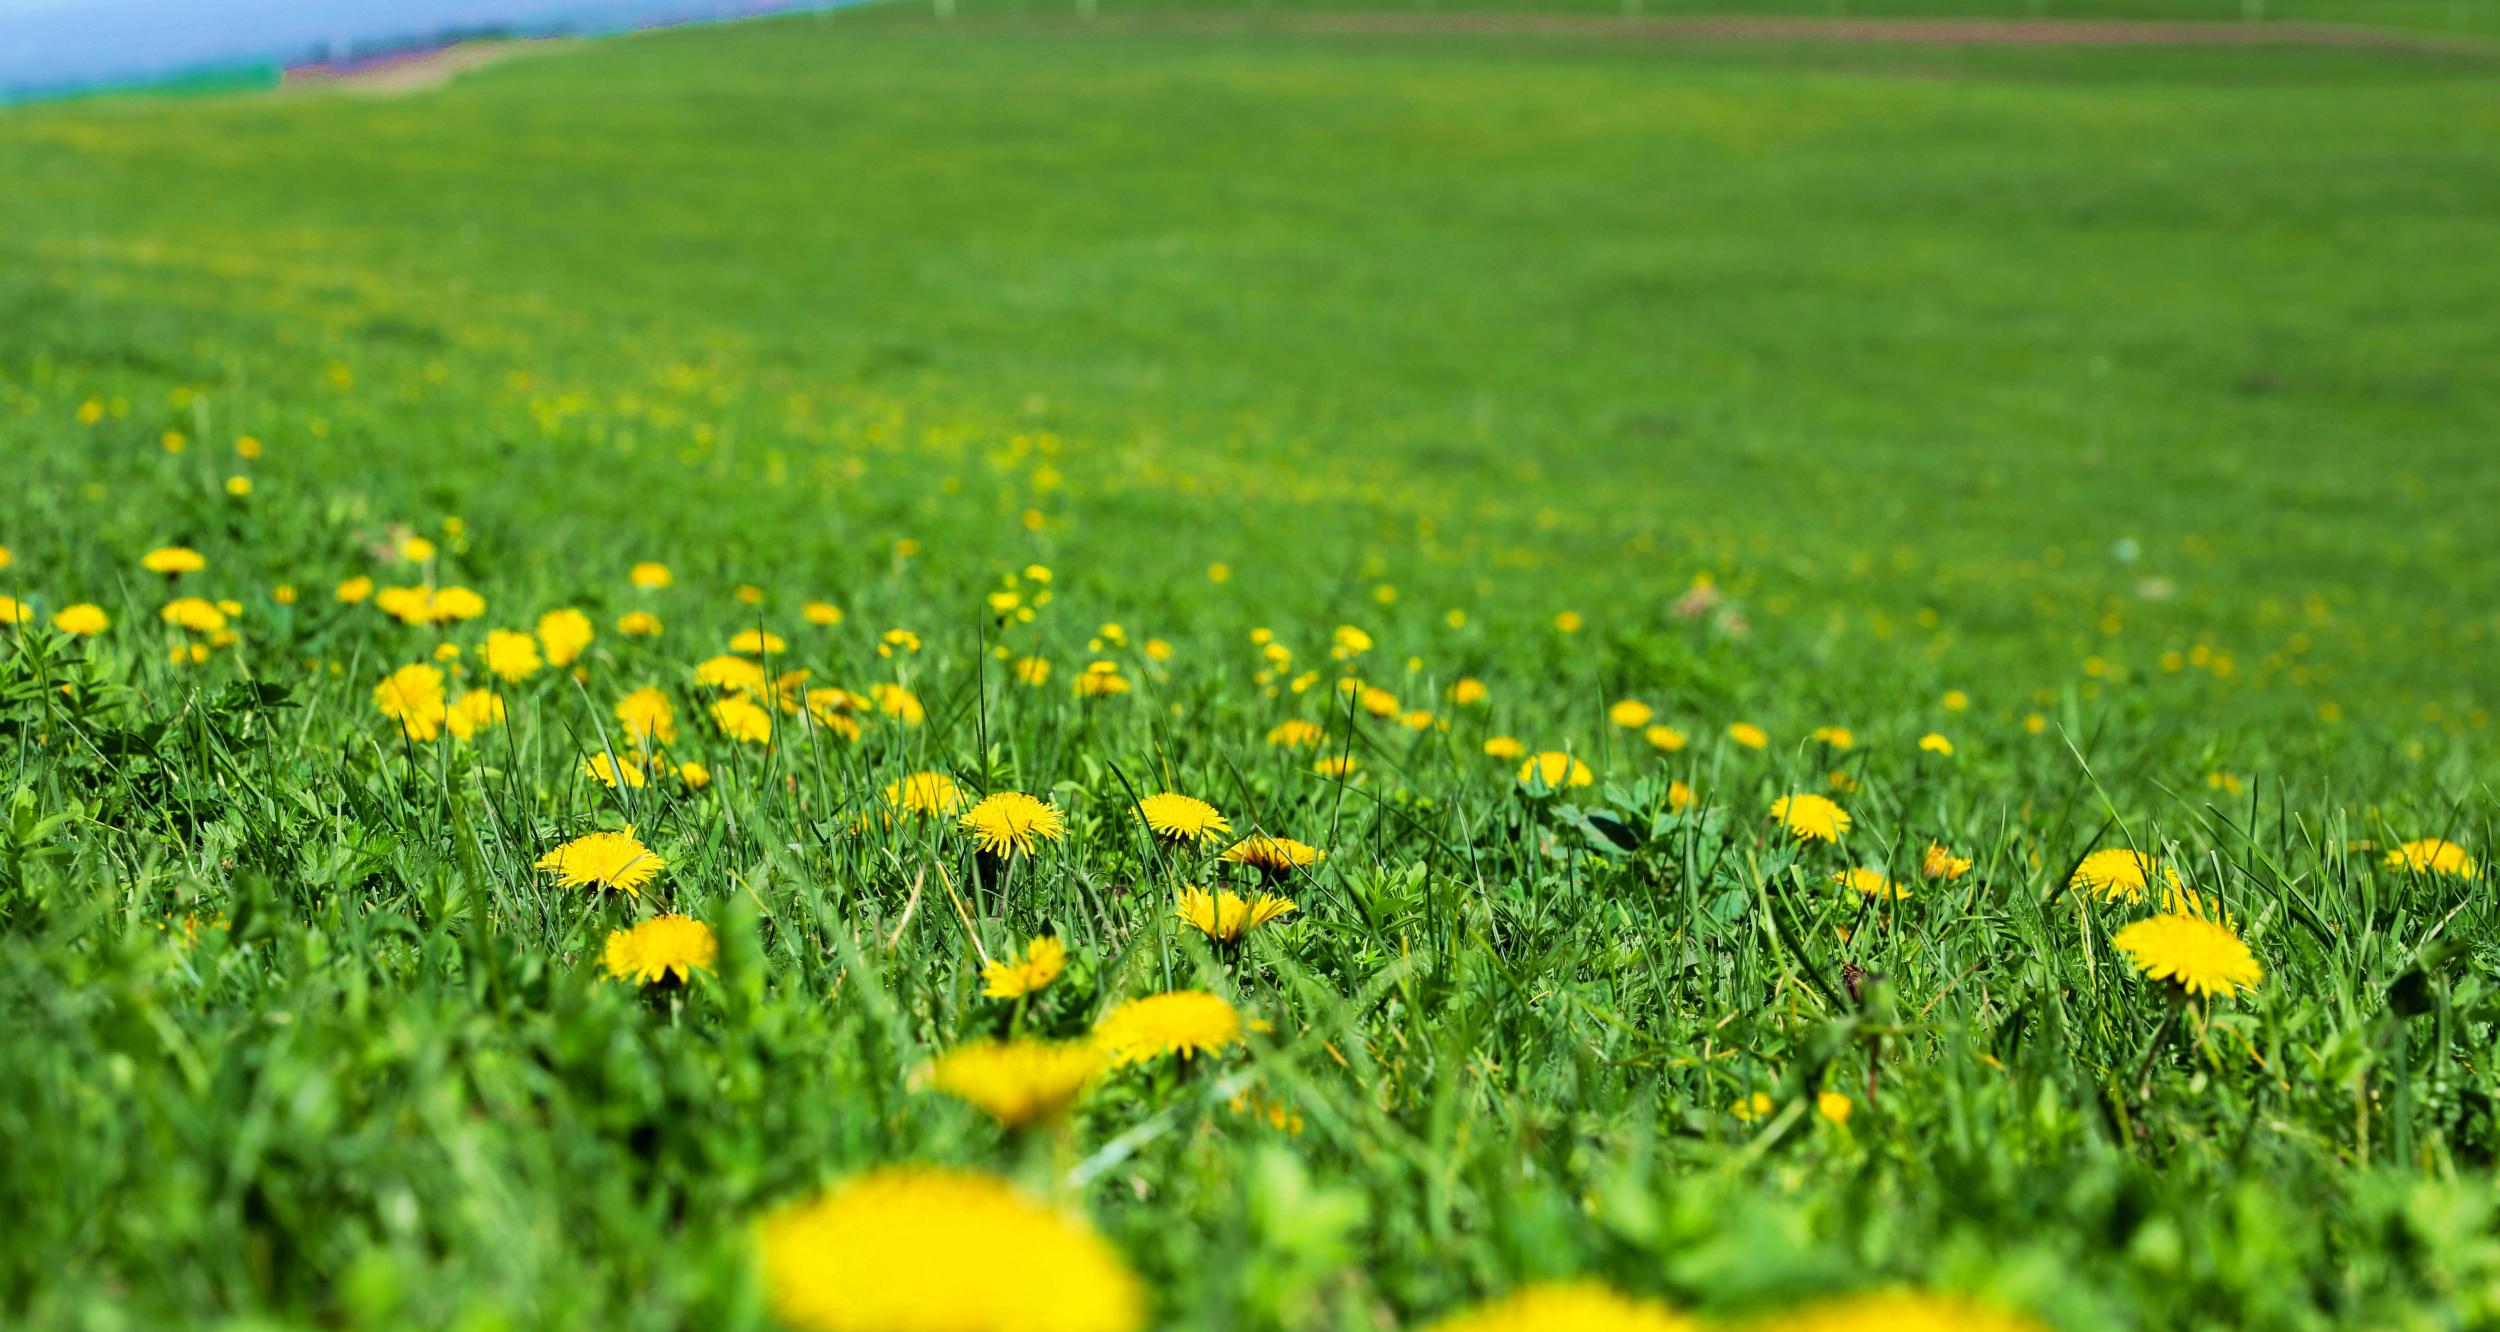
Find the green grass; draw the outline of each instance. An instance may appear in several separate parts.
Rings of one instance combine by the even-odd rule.
[[[36,613],[0,653],[0,1321],[35,1327],[764,1327],[749,1228],[773,1206],[879,1162],[994,1169],[1079,1207],[1149,1283],[1158,1328],[1412,1328],[1531,1279],[1583,1274],[1732,1323],[1889,1283],[1973,1292],[2057,1327],[2467,1327],[2500,1318],[2492,907],[2480,884],[2384,869],[2395,841],[2494,846],[2486,660],[2500,602],[2494,475],[2500,62],[2473,55],[2313,50],[1955,50],[1370,34],[879,10],[625,38],[491,68],[417,98],[97,99],[0,115],[1,590]],[[1023,1144],[911,1082],[930,1054],[1014,1024],[1072,1036],[1118,998],[1200,984],[1275,1023],[1244,1051],[1105,1078],[1062,1134]],[[2268,973],[2256,990],[2176,1019],[2110,942],[2144,907],[2061,890],[2086,850],[2138,844],[2226,905]],[[1302,909],[1227,957],[1171,922],[1168,883],[1219,871],[1145,842],[1128,804],[1167,787],[1331,854],[1291,888]],[[501,686],[509,719],[466,742],[405,743],[371,700],[390,670],[504,628],[580,606],[601,630],[580,668]],[[690,668],[761,626],[821,685],[909,684],[927,720],[877,719],[856,746],[791,716],[766,748],[720,737]],[[1058,801],[1069,837],[1002,881],[947,826],[881,819],[884,785],[919,768]],[[577,766],[618,739],[611,704],[645,684],[667,688],[709,788],[605,792]],[[606,932],[662,905],[719,930],[718,970],[650,1003],[598,972]],[[436,634],[332,599],[342,579],[420,580],[392,551],[414,531],[488,612]],[[631,822],[669,866],[641,901],[556,888],[530,865],[566,836]],[[237,601],[237,643],[179,665],[140,553],[181,541],[209,559],[175,591]],[[1079,960],[1029,1011],[980,998],[977,960],[1048,927]],[[1840,849],[1767,833],[1769,801],[1840,774],[1856,827]],[[1481,751],[1494,733],[1586,758],[1598,784],[1546,798]],[[1341,785],[1260,739],[1284,717],[1320,720],[1360,774]],[[1351,671],[1450,725],[1420,732],[1350,709],[1326,682]],[[1034,621],[997,625],[983,598],[1030,564],[1053,571]],[[1605,717],[1630,696],[1692,738],[1665,754]],[[1845,865],[1887,867],[1915,896],[1870,904],[1831,886]],[[1287,1134],[1225,1108],[1251,1081],[1302,1118]],[[1134,693],[1085,702],[1069,686],[1087,661],[1119,661]],[[82,600],[115,622],[83,642],[39,627]],[[1916,877],[1931,838],[1977,862],[1951,884]],[[1819,1089],[1855,1099],[1845,1129],[1812,1113]],[[673,588],[629,587],[636,560],[666,560]],[[1035,690],[990,651],[1055,663]],[[1254,627],[1295,653],[1266,675]],[[1335,625],[1378,645],[1332,661]]]

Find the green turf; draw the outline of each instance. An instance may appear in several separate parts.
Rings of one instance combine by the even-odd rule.
[[[419,97],[109,98],[0,114],[1,593],[33,608],[0,664],[0,1320],[40,1327],[751,1327],[767,1320],[749,1226],[775,1205],[880,1161],[994,1168],[1079,1206],[1150,1285],[1159,1328],[1407,1328],[1534,1278],[1584,1274],[1733,1323],[1879,1284],[1972,1291],[2058,1327],[2472,1327],[2500,1317],[2491,910],[2480,884],[2383,868],[2405,838],[2492,848],[2487,655],[2500,615],[2497,495],[2500,59],[2470,51],[1910,48],[1305,30],[1282,22],[1089,21],[992,7],[948,21],[888,8],[623,38],[489,68]],[[1118,998],[1197,983],[1274,1022],[1246,1051],[1107,1078],[1063,1133],[1024,1144],[911,1084],[929,1054],[1017,1022],[1071,1035]],[[2084,851],[2135,842],[2225,904],[2268,972],[2255,992],[2177,1018],[2110,944],[2146,906],[2061,891]],[[1173,926],[1168,884],[1216,872],[1140,839],[1131,793],[1170,787],[1331,853],[1238,959]],[[405,743],[371,701],[386,674],[452,643],[475,685],[484,635],[564,605],[599,626],[583,668],[501,686],[510,719],[466,742]],[[927,721],[877,720],[856,747],[787,716],[768,748],[718,735],[690,667],[762,626],[821,684],[910,683]],[[882,820],[885,784],[919,768],[1058,800],[1069,838],[1000,884],[947,826]],[[664,686],[711,787],[606,793],[577,772],[638,686]],[[659,904],[719,929],[718,971],[652,1004],[598,975],[605,933]],[[425,577],[391,552],[413,530],[489,609],[437,635],[332,598],[341,579]],[[641,902],[552,887],[530,864],[566,836],[631,821],[670,866]],[[990,951],[1053,927],[1080,961],[1029,1013],[983,998],[951,881]],[[176,591],[236,600],[239,641],[186,666],[157,610]],[[1767,833],[1773,796],[1838,787],[1858,826],[1837,850]],[[1546,798],[1481,751],[1493,733],[1585,757],[1599,784]],[[1344,787],[1260,739],[1289,715],[1321,720],[1360,773]],[[1349,708],[1327,682],[1351,671],[1449,727],[1417,731]],[[998,626],[983,598],[1033,563],[1053,571],[1035,621]],[[1692,738],[1668,754],[1605,717],[1631,696]],[[1877,903],[1832,887],[1844,865],[1887,867],[1916,895]],[[1250,1079],[1303,1118],[1288,1135],[1225,1108]],[[1119,661],[1134,693],[1086,702],[1069,687],[1089,660]],[[179,541],[210,561],[172,590],[137,557]],[[114,620],[92,641],[40,627],[81,600]],[[1917,876],[1931,838],[1978,862],[1951,884]],[[673,588],[629,587],[635,560],[667,561]],[[1033,690],[989,650],[1055,664]],[[1854,1097],[1845,1129],[1813,1113],[1822,1089]],[[1263,675],[1255,627],[1295,653]],[[1331,660],[1341,623],[1378,646]]]

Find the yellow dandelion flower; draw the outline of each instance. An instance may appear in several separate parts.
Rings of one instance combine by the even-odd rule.
[[[955,814],[962,807],[963,799],[958,786],[948,774],[934,771],[920,771],[888,784],[884,789],[884,797],[889,806],[908,814],[926,817],[938,817]]]
[[[2132,923],[2113,936],[2113,942],[2148,978],[2171,981],[2190,995],[2225,995],[2252,988],[2262,979],[2262,968],[2240,937],[2227,925],[2192,914],[2166,913]]]
[[[2430,874],[2471,880],[2478,876],[2478,867],[2466,850],[2455,843],[2439,839],[2424,839],[2406,842],[2388,853],[2384,863],[2389,868],[2398,868],[2421,874]]]
[[[1309,867],[1326,857],[1324,851],[1299,841],[1262,834],[1254,834],[1235,843],[1222,854],[1221,859],[1227,862],[1251,866],[1274,878],[1283,878],[1298,870]]]
[[[1954,753],[1954,746],[1948,738],[1939,733],[1931,732],[1921,737],[1917,745],[1921,751],[1949,757]]]
[[[1741,1122],[1752,1122],[1770,1114],[1776,1107],[1776,1101],[1768,1093],[1756,1092],[1740,1098],[1731,1104],[1730,1113]]]
[[[1104,1053],[1098,1044],[1086,1041],[1056,1043],[1033,1040],[981,1041],[959,1046],[934,1060],[922,1074],[928,1087],[970,1103],[1006,1127],[1017,1128],[1061,1118],[1104,1067]]]
[[[1921,863],[1921,874],[1928,879],[1955,880],[1968,873],[1974,864],[1970,858],[1957,856],[1940,843],[1931,842],[1924,851]]]
[[[772,692],[772,678],[761,665],[744,657],[730,655],[714,656],[695,667],[696,678],[705,685],[728,691],[760,695]]]
[[[189,631],[203,633],[213,633],[227,628],[228,616],[213,603],[197,597],[183,597],[168,603],[159,614],[164,622]]]
[[[498,725],[506,721],[506,708],[501,697],[488,689],[468,689],[446,709],[444,725],[457,740],[469,740],[477,730],[492,725]]]
[[[646,590],[665,588],[673,584],[673,574],[665,564],[647,561],[635,564],[629,571],[629,580],[633,586]]]
[[[33,606],[8,597],[0,597],[0,626],[12,626],[34,622],[36,612]]]
[[[1869,868],[1849,868],[1834,875],[1835,883],[1869,898],[1878,899],[1905,900],[1912,896],[1906,888],[1893,882],[1882,871]]]
[[[1470,707],[1484,705],[1489,700],[1489,690],[1481,680],[1473,677],[1466,677],[1457,681],[1452,687],[1449,695],[1453,706]]]
[[[1111,1010],[1098,1022],[1094,1033],[1115,1066],[1124,1066],[1174,1054],[1186,1059],[1241,1042],[1243,1021],[1231,1003],[1212,993],[1192,990],[1171,992],[1128,1001]]]
[[[1228,820],[1210,804],[1196,798],[1169,792],[1147,796],[1138,806],[1140,816],[1157,835],[1175,842],[1191,842],[1208,840],[1231,831]]]
[[[662,914],[643,921],[630,928],[612,931],[606,939],[603,962],[611,977],[641,985],[690,983],[694,971],[712,972],[718,955],[717,937],[707,924],[681,915]]]
[[[701,762],[689,760],[678,765],[675,771],[679,781],[690,789],[701,790],[711,784],[712,776],[710,770]]]
[[[920,699],[911,691],[896,683],[880,683],[872,685],[871,692],[878,711],[906,726],[919,726],[925,719],[925,709]]]
[[[1232,943],[1262,925],[1298,909],[1292,899],[1263,893],[1249,899],[1228,889],[1215,892],[1193,887],[1185,887],[1180,890],[1176,916],[1217,942]]]
[[[1655,710],[1644,702],[1634,699],[1624,699],[1615,703],[1609,708],[1608,717],[1611,724],[1624,729],[1638,730],[1648,726],[1655,717]]]
[[[1671,780],[1668,792],[1668,805],[1671,812],[1680,812],[1691,807],[1695,803],[1696,797],[1691,787],[1681,780]]]
[[[536,623],[536,634],[543,646],[548,664],[559,668],[571,665],[594,640],[595,630],[590,618],[578,609],[561,608],[544,613]],[[445,589],[446,594],[456,589]]]
[[[1850,729],[1843,727],[1826,726],[1817,728],[1811,733],[1811,739],[1815,742],[1835,750],[1848,750],[1854,748],[1854,734]]]
[[[1533,788],[1539,786],[1552,790],[1591,786],[1594,781],[1593,773],[1585,762],[1559,751],[1543,751],[1525,759],[1516,774],[1519,784]]]
[[[2108,901],[2141,902],[2149,884],[2158,875],[2171,891],[2183,887],[2179,875],[2170,867],[2128,848],[2108,848],[2088,854],[2078,865],[2069,879],[2070,889],[2093,893]]]
[[[1039,687],[1048,683],[1052,668],[1049,660],[1036,656],[1017,657],[1012,664],[1013,673],[1019,681],[1029,687]]]
[[[585,757],[579,765],[583,774],[611,789],[623,785],[629,788],[639,789],[646,785],[647,779],[644,763],[634,756],[627,756],[623,760],[605,752]]]
[[[1273,747],[1286,748],[1316,748],[1325,741],[1325,730],[1317,724],[1303,719],[1289,719],[1273,727],[1266,735],[1266,743]]]
[[[1801,793],[1780,797],[1770,806],[1770,819],[1782,824],[1791,835],[1801,840],[1835,842],[1850,830],[1851,818],[1837,803],[1819,794]]]
[[[616,631],[623,636],[633,638],[647,638],[660,636],[664,630],[663,623],[657,615],[647,611],[632,611],[621,616],[616,623]]]
[[[1692,1332],[1698,1325],[1658,1303],[1629,1298],[1591,1280],[1532,1285],[1432,1325],[1430,1332]]]
[[[529,634],[504,630],[492,630],[487,636],[484,651],[487,670],[508,683],[519,683],[539,671],[543,665],[536,640]]]
[[[773,717],[769,711],[744,695],[733,695],[719,699],[711,704],[708,710],[716,728],[724,737],[742,743],[759,745],[769,743],[773,728]]]
[[[981,852],[1007,859],[1035,854],[1037,842],[1058,842],[1065,832],[1063,815],[1055,806],[1021,792],[1005,791],[987,795],[959,818],[960,830],[973,834]]]
[[[1037,936],[1029,941],[1023,951],[1002,960],[987,962],[982,969],[985,998],[1019,998],[1040,990],[1059,977],[1065,969],[1068,952],[1063,942],[1052,936]]]
[[[1074,683],[1074,691],[1078,696],[1088,698],[1104,698],[1132,692],[1132,685],[1119,671],[1117,663],[1105,660],[1090,662],[1077,676]]]
[[[101,607],[91,603],[78,603],[63,608],[52,616],[52,626],[58,631],[75,636],[86,637],[101,634],[109,628],[110,619]]]
[[[822,601],[810,601],[802,607],[802,617],[808,624],[818,627],[831,627],[841,624],[845,614],[838,606]]]
[[[361,575],[342,580],[334,589],[334,598],[344,604],[359,604],[374,596],[375,584],[371,577]]]
[[[205,568],[205,559],[199,552],[187,547],[169,546],[151,550],[142,556],[140,563],[147,571],[173,577],[201,571]]]
[[[637,747],[647,746],[664,747],[676,740],[675,708],[667,695],[657,687],[646,687],[628,694],[615,705],[614,715],[623,729],[627,743]]]
[[[1854,1104],[1850,1097],[1842,1093],[1826,1090],[1816,1096],[1816,1113],[1826,1121],[1836,1126],[1845,1126],[1854,1113]]]
[[[1660,724],[1647,726],[1643,732],[1644,739],[1653,747],[1662,752],[1671,753],[1680,751],[1688,745],[1688,739],[1684,732],[1671,726]]]
[[[436,558],[438,551],[435,543],[423,537],[410,535],[401,543],[399,551],[401,557],[411,562],[421,563]]]
[[[471,620],[483,615],[487,608],[484,598],[472,590],[462,586],[448,586],[438,589],[432,596],[430,602],[430,618],[437,623]]]
[[[1511,736],[1498,735],[1487,738],[1482,744],[1483,753],[1498,761],[1507,763],[1522,758],[1526,752],[1522,742]]]
[[[534,867],[555,876],[564,887],[613,888],[634,896],[666,867],[666,862],[643,845],[629,828],[621,832],[599,831],[575,838],[542,855]]]
[[[438,667],[422,663],[402,666],[375,688],[372,698],[376,707],[385,717],[397,722],[408,739],[421,742],[433,740],[440,732],[446,717],[445,677]]]
[[[1736,722],[1727,727],[1727,737],[1736,744],[1747,748],[1759,750],[1768,745],[1768,735],[1761,727],[1745,722]]]
[[[1360,770],[1360,762],[1354,755],[1331,755],[1314,760],[1311,770],[1321,776],[1340,781],[1348,780]]]
[[[1558,631],[1567,634],[1574,634],[1580,631],[1584,624],[1584,619],[1578,612],[1565,611],[1557,614],[1552,622]]]
[[[1784,1332],[2040,1332],[2037,1323],[1955,1297],[1898,1291],[1850,1296],[1821,1302],[1782,1314],[1764,1326]]]
[[[817,1199],[786,1206],[765,1219],[758,1230],[764,1280],[775,1318],[794,1332],[1137,1332],[1145,1325],[1145,1293],[1120,1256],[1080,1218],[1031,1201],[1000,1180],[959,1171],[906,1167],[883,1169],[852,1179]]]
[[[729,644],[729,650],[734,653],[754,656],[782,654],[786,649],[786,642],[780,635],[757,629],[747,629],[733,636]]]

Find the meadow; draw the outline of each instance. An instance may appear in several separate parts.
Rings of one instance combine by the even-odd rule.
[[[0,1324],[38,1328],[1390,1329],[2476,1327],[2500,1322],[2490,649],[2500,625],[2500,377],[2500,48],[1907,46],[1351,28],[1171,5],[1076,16],[970,2],[950,21],[895,6],[616,38],[484,68],[421,95],[114,96],[0,111],[0,1215]],[[2487,33],[2485,6],[2389,6],[2387,21]],[[2209,5],[2108,2],[2110,16],[2208,18]]]

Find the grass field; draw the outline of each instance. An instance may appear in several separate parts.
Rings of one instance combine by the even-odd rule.
[[[2489,654],[2500,625],[2500,377],[2500,53],[2393,49],[1957,47],[1332,30],[1172,8],[1090,22],[984,3],[948,22],[896,7],[637,36],[485,68],[423,95],[94,99],[0,113],[0,598],[0,931],[0,1323],[37,1328],[1415,1329],[1556,1281],[1606,1285],[1468,1327],[2468,1328],[2500,1321],[2500,1151]],[[1029,849],[980,850],[995,794],[1054,807]],[[1201,888],[1294,904],[1245,932],[1184,918]],[[1228,832],[1166,837],[1138,814],[1157,791],[1210,801]],[[1024,997],[990,995],[1042,937],[1069,961]],[[2386,6],[2387,22],[2489,31],[2484,6]],[[2206,18],[2197,6],[2108,3],[2095,15]],[[1262,836],[1325,854],[1262,869]]]

